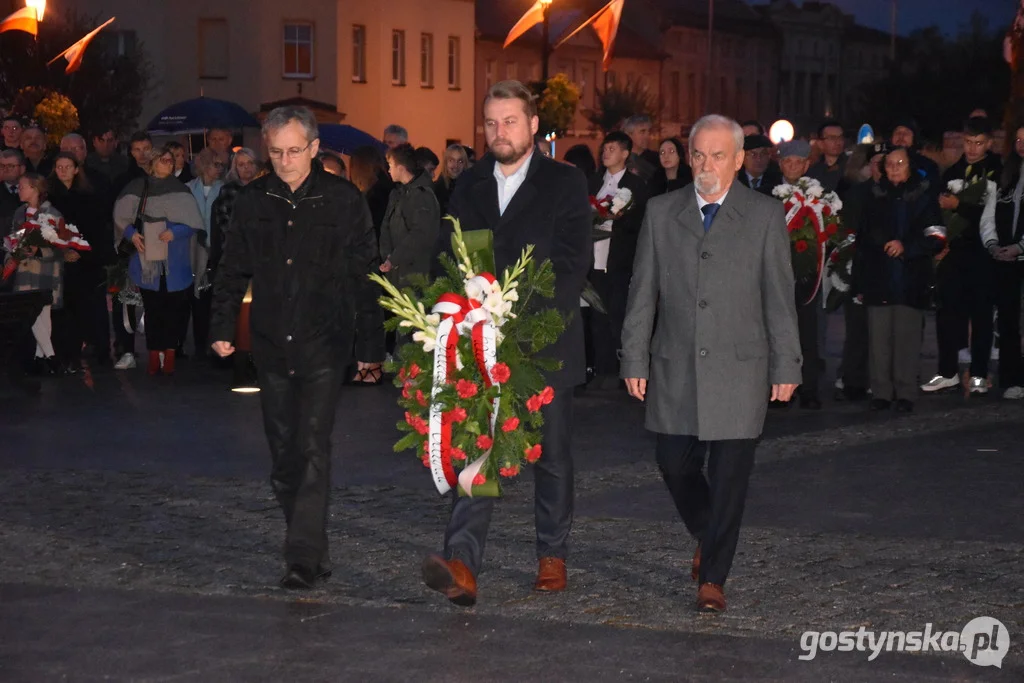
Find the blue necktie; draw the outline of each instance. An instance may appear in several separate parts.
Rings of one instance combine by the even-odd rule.
[[[710,229],[713,221],[720,208],[720,204],[714,203],[704,205],[701,209],[703,216],[703,224],[706,234]]]

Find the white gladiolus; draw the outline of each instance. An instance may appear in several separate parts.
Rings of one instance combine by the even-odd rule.
[[[958,194],[963,191],[966,182],[962,179],[955,179],[948,182],[947,189],[953,194]]]
[[[503,295],[504,300],[511,302],[519,302],[519,297],[516,289],[511,289]]]
[[[422,345],[426,353],[432,353],[436,347],[436,338],[428,335],[422,331],[418,331],[413,333],[412,337],[413,341]]]
[[[465,284],[465,290],[467,297],[473,300],[480,301],[484,299],[484,293],[478,282],[472,280],[468,280]]]
[[[55,229],[49,225],[45,224],[41,228],[41,233],[44,239],[48,242],[54,242],[59,241],[58,235]]]
[[[425,319],[428,325],[435,329],[440,325],[441,320],[441,316],[438,314],[428,314]]]

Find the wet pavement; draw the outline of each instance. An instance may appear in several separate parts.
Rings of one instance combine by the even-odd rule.
[[[772,411],[760,446],[736,562],[727,588],[728,612],[710,617],[695,614],[689,568],[693,547],[656,472],[652,438],[642,430],[642,408],[618,390],[587,391],[578,396],[574,444],[578,470],[577,507],[567,593],[533,595],[532,488],[528,474],[510,486],[495,515],[477,608],[457,609],[420,585],[418,568],[423,555],[439,549],[447,507],[416,457],[391,453],[397,411],[393,388],[345,389],[339,402],[335,442],[333,509],[329,532],[337,572],[323,587],[301,597],[278,589],[283,520],[270,493],[258,398],[227,392],[227,374],[200,369],[193,360],[173,378],[149,378],[140,370],[46,380],[41,395],[27,398],[0,387],[0,681],[526,681],[881,681],[1024,681],[1024,405],[994,397],[923,396],[912,416],[870,414],[864,404],[827,403],[823,412]],[[1000,619],[1012,640],[1001,669],[977,667],[959,653],[885,653],[870,662],[866,652],[819,652],[811,662],[798,660],[804,631],[960,629],[980,615]]]

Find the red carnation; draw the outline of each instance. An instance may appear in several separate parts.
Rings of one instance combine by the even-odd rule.
[[[414,363],[409,367],[409,377],[414,379],[420,374],[421,370],[419,366]]]
[[[501,429],[505,432],[509,432],[513,431],[519,427],[520,421],[518,417],[511,417],[506,420],[502,425]]]
[[[486,479],[483,474],[478,473],[474,478],[471,484],[475,486],[480,486],[485,484],[487,480]]]
[[[422,462],[424,466],[425,467],[429,468],[431,466],[429,454],[424,454],[421,459]]]
[[[511,467],[503,467],[499,469],[499,474],[504,477],[513,477],[518,476],[519,472],[519,466],[513,466]]]
[[[534,395],[528,399],[525,403],[527,409],[531,412],[536,412],[540,410],[542,406],[542,400],[540,395]]]
[[[467,459],[466,453],[460,449],[452,445],[449,452],[451,458],[457,460],[463,461]]]
[[[464,421],[468,417],[465,409],[460,406],[457,406],[448,412],[449,417],[452,422],[456,423]]]
[[[795,244],[795,249],[797,253],[802,253],[806,251],[809,247],[806,240],[798,240]]]
[[[545,405],[549,405],[553,401],[555,393],[553,388],[549,386],[546,386],[539,395],[544,406]]]
[[[408,412],[405,412],[405,418],[406,422],[422,435],[426,435],[429,430],[427,423],[423,419]]]
[[[427,406],[427,402],[423,393],[421,390],[417,390],[415,395],[418,403],[422,406]]]
[[[542,452],[542,448],[540,444],[536,444],[532,446],[524,449],[525,459],[530,463],[535,463],[540,459]]]
[[[490,436],[486,435],[479,435],[476,441],[476,445],[478,449],[486,451],[491,448],[493,444],[493,440]]]
[[[478,388],[476,384],[464,379],[458,381],[456,384],[456,388],[459,398],[468,399],[474,396],[478,393]]]
[[[403,384],[402,394],[403,399],[411,399],[411,391],[412,383],[407,380]]]
[[[400,368],[398,375],[399,379],[404,381],[407,377],[407,372],[405,368],[403,367],[404,368]]]
[[[491,378],[495,383],[500,384],[507,382],[509,379],[511,374],[510,369],[506,363],[498,363],[491,369]]]
[[[831,216],[832,212],[832,211],[831,207],[826,205],[827,206],[824,206],[822,210],[822,216],[827,217]]]

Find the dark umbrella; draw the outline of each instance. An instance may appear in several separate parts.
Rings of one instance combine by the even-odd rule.
[[[172,105],[160,112],[148,125],[148,129],[153,132],[179,134],[204,131],[214,128],[238,129],[245,127],[260,127],[260,122],[237,103],[205,97],[199,97]]]
[[[319,135],[321,146],[338,153],[349,154],[358,147],[365,146],[372,146],[384,151],[385,145],[368,133],[349,125],[341,124],[319,124]]]

